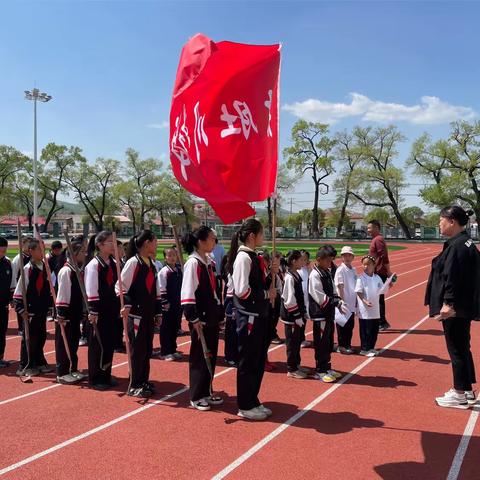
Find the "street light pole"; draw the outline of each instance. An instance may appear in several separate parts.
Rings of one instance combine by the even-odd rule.
[[[34,184],[33,207],[33,223],[34,225],[38,223],[38,186],[37,163],[37,100],[45,103],[51,100],[53,97],[43,92],[41,93],[36,87],[31,91],[25,91],[25,99],[34,101],[34,155],[33,164]]]

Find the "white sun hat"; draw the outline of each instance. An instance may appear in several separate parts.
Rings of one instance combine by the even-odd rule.
[[[343,246],[341,250],[341,255],[348,254],[354,255],[354,251],[353,251],[352,247],[348,246]]]

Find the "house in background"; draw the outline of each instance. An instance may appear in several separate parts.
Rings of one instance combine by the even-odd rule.
[[[20,221],[22,232],[30,232],[29,220],[28,216],[0,216],[0,233],[17,232],[17,217]],[[45,217],[38,217],[38,225],[41,231],[42,231],[45,224]]]

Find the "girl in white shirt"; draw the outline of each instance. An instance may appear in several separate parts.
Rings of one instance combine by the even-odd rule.
[[[362,257],[362,264],[364,271],[357,280],[355,289],[358,299],[359,317],[361,344],[361,349],[360,354],[370,357],[378,355],[378,352],[375,348],[379,330],[380,312],[379,300],[381,295],[386,293],[390,287],[393,276],[388,277],[384,284],[380,277],[374,273],[375,267],[375,258],[369,255]]]

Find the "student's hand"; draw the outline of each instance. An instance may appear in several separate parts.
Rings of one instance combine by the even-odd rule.
[[[170,305],[167,301],[167,303],[164,303],[162,306],[162,310],[166,312],[169,311],[170,307]]]
[[[29,316],[27,312],[25,311],[24,310],[21,314],[21,316],[24,322],[28,321],[29,320]]]
[[[341,300],[338,306],[339,311],[344,315],[346,315],[347,314],[349,310],[345,302]]]
[[[124,306],[121,310],[120,312],[123,319],[125,321],[127,320],[130,313],[130,307]]]
[[[88,319],[90,323],[94,325],[97,324],[98,319],[98,315],[90,313],[88,316]]]
[[[453,307],[453,306],[448,305],[444,304],[441,309],[440,312],[440,316],[442,320],[455,316],[455,311]]]
[[[305,324],[303,320],[304,319],[299,318],[301,319],[296,319],[295,322],[296,325],[302,328]]]
[[[363,300],[363,304],[364,302],[365,306],[369,307],[372,307],[373,305],[370,301],[366,300]]]
[[[67,323],[66,319],[57,317],[56,319],[59,325],[65,327],[66,323]]]
[[[162,323],[162,316],[160,315],[156,315],[155,318],[155,327],[160,327]]]

